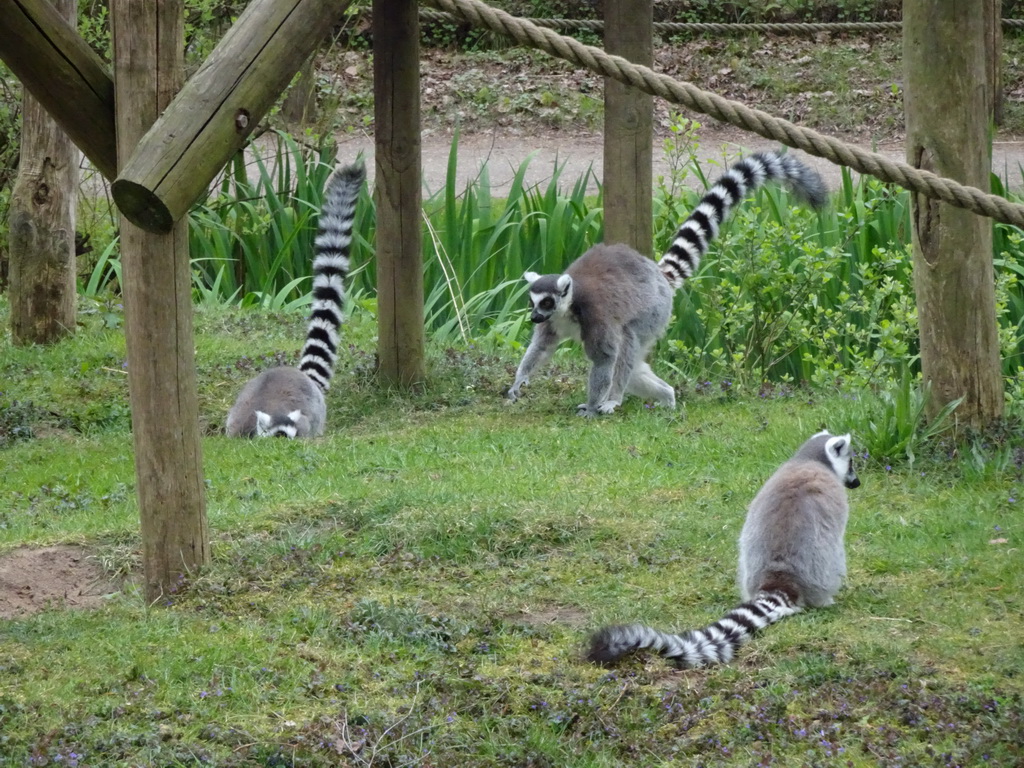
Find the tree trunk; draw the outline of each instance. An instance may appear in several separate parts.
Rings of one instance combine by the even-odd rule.
[[[193,333],[187,219],[175,222],[169,234],[154,234],[137,228],[121,216],[121,238],[129,379],[138,501],[140,511],[146,598],[152,603],[178,590],[185,578],[210,561],[202,470]],[[111,0],[111,13],[115,60],[118,153],[121,163],[131,156],[143,135],[178,91],[183,77],[183,10],[181,0]]]
[[[653,243],[652,181],[653,97],[611,78],[605,78],[604,187],[604,243],[625,243],[646,255],[651,254]],[[606,0],[604,12],[604,41],[607,52],[649,67],[653,66],[653,8],[651,0]]]
[[[80,154],[68,137],[37,100],[24,89],[20,158],[18,174],[11,196],[9,215],[10,233],[10,285],[12,342],[17,345],[48,344],[74,332],[76,305],[75,215],[77,201]],[[75,0],[53,0],[58,11],[74,24],[78,6]]]
[[[965,399],[956,412],[958,421],[982,428],[1003,414],[1003,395],[995,308],[991,220],[915,194],[912,209],[914,278],[919,317],[922,367],[925,380],[931,382],[930,415],[958,397]],[[988,191],[990,170],[989,99],[985,42],[985,20],[974,4],[953,0],[904,0],[904,36],[906,145],[907,163]]]
[[[418,4],[412,0],[373,0],[373,16],[376,172],[375,189],[377,208],[378,346],[379,376],[384,385],[407,387],[422,382],[425,376],[425,350],[421,212],[421,157],[419,91],[419,35]]]

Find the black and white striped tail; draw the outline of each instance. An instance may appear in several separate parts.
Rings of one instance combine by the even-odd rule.
[[[659,262],[659,266],[672,287],[677,290],[696,270],[701,259],[732,209],[755,189],[768,181],[779,180],[786,182],[794,193],[815,208],[823,206],[827,197],[827,188],[819,174],[793,156],[776,152],[763,152],[750,155],[734,164],[723,176],[719,178],[678,230],[672,244]]]
[[[615,662],[628,653],[644,650],[659,654],[684,669],[730,662],[736,651],[758,631],[800,610],[784,591],[760,592],[754,599],[731,610],[726,616],[704,629],[688,631],[680,635],[664,633],[643,625],[610,626],[597,631],[592,637],[587,657],[590,662],[608,665]]]
[[[359,163],[336,168],[326,183],[314,246],[315,254],[313,264],[313,299],[307,336],[298,367],[315,382],[323,392],[328,390],[336,361],[339,338],[338,331],[343,318],[344,281],[349,271],[349,259],[356,205],[365,174],[365,167]]]

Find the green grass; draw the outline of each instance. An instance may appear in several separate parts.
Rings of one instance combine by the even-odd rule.
[[[832,608],[800,614],[763,633],[730,666],[678,673],[657,660],[635,659],[610,672],[580,661],[585,631],[604,622],[639,620],[678,630],[710,622],[735,603],[735,543],[748,499],[803,437],[849,412],[848,398],[804,388],[767,396],[681,384],[681,407],[671,414],[631,401],[614,417],[587,422],[572,415],[585,387],[582,356],[567,349],[514,407],[500,398],[518,362],[506,347],[430,345],[430,381],[421,393],[382,393],[372,382],[374,326],[368,312],[355,311],[329,402],[328,434],[315,441],[230,441],[220,435],[225,413],[244,379],[274,360],[294,360],[304,324],[301,314],[200,307],[196,319],[204,461],[214,563],[164,606],[149,607],[130,589],[90,612],[59,610],[0,623],[0,765],[605,766],[634,765],[1016,765],[1024,758],[1021,536],[1022,450],[1018,436],[999,452],[979,447],[971,462],[926,450],[909,469],[862,466],[863,487],[852,492],[848,537],[849,582]],[[83,315],[79,334],[49,349],[1,347],[0,549],[65,542],[85,544],[114,568],[129,561],[139,541],[121,336],[97,315]]]

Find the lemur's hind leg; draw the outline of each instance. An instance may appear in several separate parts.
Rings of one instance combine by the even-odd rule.
[[[621,329],[593,324],[586,331],[586,335],[583,339],[585,351],[592,364],[588,385],[588,401],[578,406],[578,414],[587,417],[611,413],[618,403],[609,399],[613,384],[616,365],[623,342],[623,335]]]
[[[641,361],[642,350],[633,331],[626,327],[622,334],[622,340],[617,353],[611,386],[605,401],[600,407],[602,413],[611,413],[622,401],[637,364]]]
[[[635,367],[626,389],[629,394],[633,394],[645,400],[653,400],[658,404],[670,408],[675,408],[675,394],[673,388],[664,381],[655,375],[646,361],[640,361]]]

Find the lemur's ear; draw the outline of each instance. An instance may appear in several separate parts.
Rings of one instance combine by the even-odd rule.
[[[288,418],[293,422],[297,423],[302,416],[302,411],[297,409],[298,410],[294,410],[288,414]]]
[[[562,296],[566,295],[572,283],[572,278],[567,274],[563,274],[559,276],[556,284]]]
[[[839,436],[837,436],[830,439],[826,442],[826,450],[832,452],[836,457],[840,457],[849,450],[850,440],[850,434]]]
[[[524,279],[527,283],[532,285],[535,281],[541,277],[540,274],[532,271],[528,271],[523,274]]]

